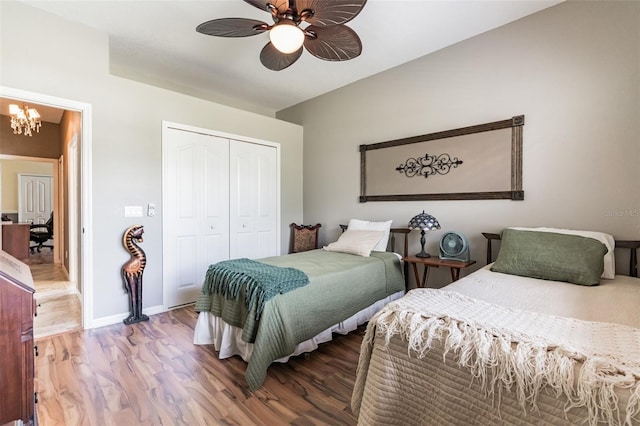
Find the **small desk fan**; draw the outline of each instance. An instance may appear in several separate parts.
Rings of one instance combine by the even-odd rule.
[[[461,261],[466,262],[470,262],[470,254],[468,241],[465,236],[461,233],[453,231],[448,231],[442,236],[439,243],[440,253],[439,255],[440,259]]]

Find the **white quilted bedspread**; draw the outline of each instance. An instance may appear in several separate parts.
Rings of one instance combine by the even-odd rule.
[[[500,306],[449,290],[415,289],[401,299],[388,305],[370,321],[362,347],[352,407],[361,424],[598,424],[640,424],[640,329],[618,324],[586,321]]]

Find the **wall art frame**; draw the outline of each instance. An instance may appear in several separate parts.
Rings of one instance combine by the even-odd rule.
[[[522,179],[522,154],[524,115],[518,115],[508,119],[417,136],[359,146],[361,178],[359,202],[384,201],[461,200],[477,200],[508,199],[516,201],[525,200]]]

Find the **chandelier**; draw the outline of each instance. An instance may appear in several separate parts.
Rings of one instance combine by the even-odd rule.
[[[10,104],[9,107],[11,119],[11,125],[14,134],[23,134],[26,136],[32,136],[32,130],[39,132],[41,125],[40,115],[35,108],[30,108],[26,106],[20,107],[14,104]]]

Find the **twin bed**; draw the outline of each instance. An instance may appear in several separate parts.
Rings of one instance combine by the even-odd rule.
[[[369,322],[362,346],[351,408],[359,419],[359,424],[435,425],[540,424],[566,425],[587,424],[640,424],[640,289],[635,252],[640,242],[618,242],[617,246],[632,248],[630,272],[631,276],[609,275],[614,264],[612,237],[606,244],[607,259],[603,261],[601,243],[591,238],[566,242],[561,230],[543,230],[536,236],[537,230],[514,230],[527,238],[503,232],[501,250],[495,262],[442,289],[415,289],[399,300],[388,305]],[[591,247],[579,246],[586,240]],[[562,245],[564,250],[550,250]]]
[[[640,424],[640,282],[637,271],[637,241],[616,242],[606,234],[550,229],[519,229],[504,230],[500,252],[495,262],[442,289],[414,289],[406,294],[400,256],[375,250],[356,256],[341,251],[319,250],[260,260],[271,265],[299,268],[309,276],[310,284],[268,300],[257,324],[252,309],[239,309],[220,295],[203,293],[196,307],[200,313],[194,339],[196,344],[214,344],[220,358],[239,355],[248,362],[245,376],[252,390],[261,386],[269,364],[316,348],[318,343],[330,340],[333,332],[346,333],[369,321],[362,345],[351,407],[360,424],[436,425],[537,424]],[[614,246],[631,249],[629,276],[615,275]],[[393,229],[404,235],[404,253],[406,257],[408,229]],[[491,242],[501,238],[497,234],[486,234],[491,257]]]
[[[392,223],[351,221],[337,242],[321,249],[275,257],[260,259],[265,264],[299,269],[309,277],[309,284],[277,296],[266,302],[258,319],[254,308],[245,306],[242,293],[239,298],[231,299],[210,290],[206,281],[195,307],[199,314],[194,337],[194,344],[213,344],[221,359],[238,355],[247,362],[245,377],[252,391],[259,388],[265,379],[267,369],[272,362],[286,362],[289,357],[314,350],[319,344],[332,339],[332,333],[346,334],[366,322],[385,305],[405,295],[405,282],[402,271],[401,256],[393,252],[396,244],[396,235],[404,236],[404,255],[406,255],[408,228],[390,228]],[[373,229],[358,227],[363,223]],[[389,245],[392,252],[383,251]]]

